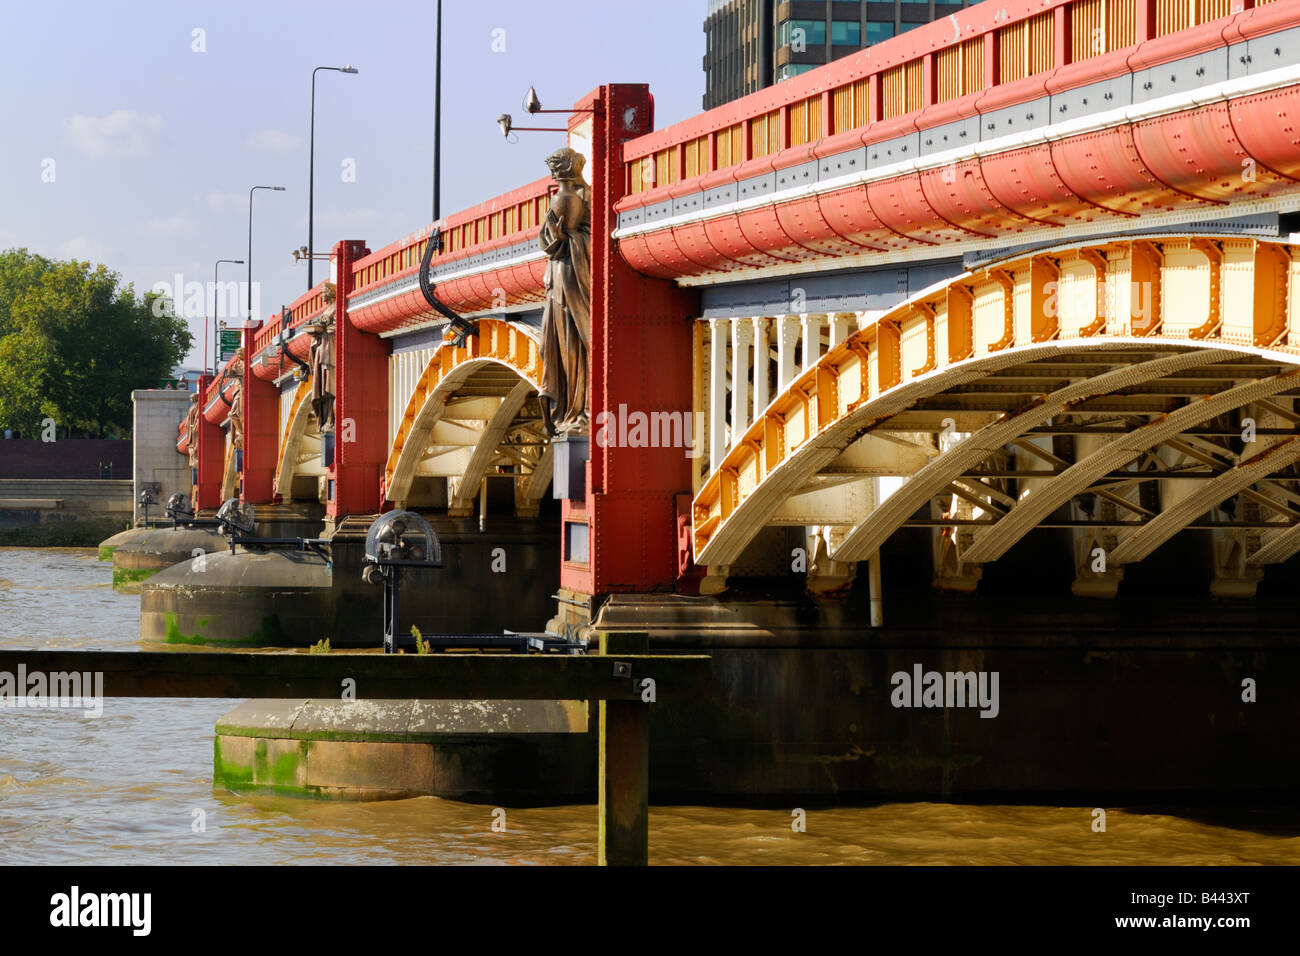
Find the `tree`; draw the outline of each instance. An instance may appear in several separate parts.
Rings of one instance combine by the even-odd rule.
[[[40,256],[29,253],[26,249],[8,249],[0,252],[0,339],[11,332],[9,318],[14,300],[38,282],[55,265],[51,261]]]
[[[133,389],[156,387],[190,349],[191,337],[183,321],[172,314],[169,303],[150,292],[138,299],[131,284],[119,287],[119,275],[104,266],[75,261],[51,261],[28,255],[24,249],[0,253],[0,424],[30,435],[38,434],[43,418],[53,418],[62,434],[109,438],[130,433]]]

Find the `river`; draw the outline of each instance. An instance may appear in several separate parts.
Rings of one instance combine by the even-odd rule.
[[[493,831],[493,808],[428,797],[389,802],[347,803],[236,795],[212,789],[212,726],[237,700],[106,700],[103,716],[91,720],[72,710],[0,709],[0,862],[64,864],[253,864],[298,863],[594,864],[596,819],[594,806],[505,809],[505,832]],[[964,805],[921,802],[807,811],[806,833],[791,830],[791,811],[677,807],[651,808],[651,862],[658,864],[1300,864],[1300,814],[1179,808],[1109,809],[1106,833],[1091,832],[1091,807]],[[138,650],[139,597],[110,589],[111,568],[90,549],[0,549],[0,647]]]

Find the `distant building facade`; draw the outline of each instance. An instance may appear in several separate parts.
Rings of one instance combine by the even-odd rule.
[[[704,26],[707,42],[703,63],[706,81],[703,108],[709,109],[805,72],[971,5],[969,0],[942,3],[935,0],[755,0],[710,0]]]
[[[166,388],[180,388],[187,391],[194,391],[197,387],[199,379],[203,373],[202,370],[182,367],[178,366],[172,369],[171,376],[161,387]]]

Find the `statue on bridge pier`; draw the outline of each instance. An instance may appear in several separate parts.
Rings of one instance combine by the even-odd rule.
[[[236,352],[227,367],[225,377],[233,379],[235,387],[233,396],[229,405],[228,421],[232,448],[242,449],[243,430],[242,425],[242,389],[244,369],[244,350],[241,346]]]
[[[201,395],[196,390],[189,398],[190,404],[185,421],[185,431],[188,461],[191,467],[198,467],[198,460],[197,436],[200,410],[200,403]]]
[[[327,306],[326,311],[306,328],[312,339],[310,358],[312,389],[311,396],[312,406],[321,434],[333,433],[335,420],[335,286],[331,283],[325,283],[324,296]]]
[[[542,386],[540,392],[548,430],[554,434],[584,434],[588,426],[587,396],[589,376],[591,277],[590,246],[590,207],[587,197],[587,185],[582,176],[585,160],[582,154],[566,146],[551,154],[546,161],[559,188],[553,196],[539,233],[539,245],[548,258],[545,276],[545,297],[541,333]]]

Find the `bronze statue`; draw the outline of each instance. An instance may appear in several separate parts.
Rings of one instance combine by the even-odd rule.
[[[322,435],[334,431],[335,387],[335,287],[332,283],[326,283],[324,291],[325,300],[328,306],[325,312],[308,326],[307,330],[312,339],[310,358],[312,385],[311,399],[313,410]]]
[[[185,431],[188,460],[191,467],[197,467],[198,463],[197,433],[200,410],[200,394],[196,391],[190,395],[190,404],[185,421]]]
[[[232,448],[242,449],[242,383],[244,367],[244,350],[241,346],[237,351],[227,367],[226,375],[235,382],[234,393],[230,403],[228,416]]]
[[[590,258],[590,208],[582,175],[585,160],[581,153],[565,146],[552,154],[545,160],[559,189],[553,196],[539,234],[539,243],[548,260],[545,276],[545,297],[541,334],[542,385],[540,393],[548,430],[553,434],[585,433],[588,423],[587,401],[590,336],[591,267]]]

